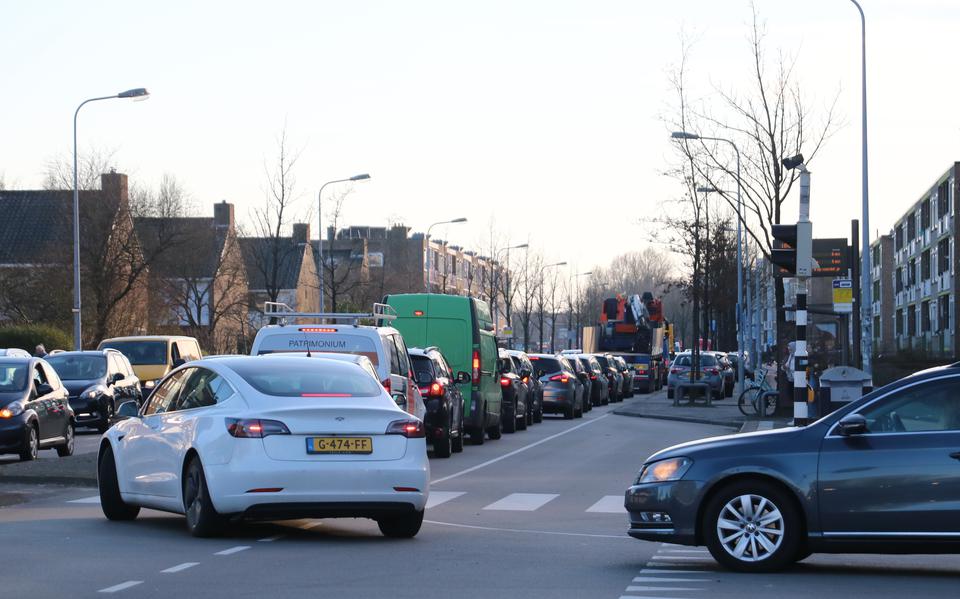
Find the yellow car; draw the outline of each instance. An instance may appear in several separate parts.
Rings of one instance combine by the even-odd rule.
[[[121,337],[103,340],[98,346],[100,350],[109,348],[117,350],[127,357],[142,385],[145,398],[151,393],[154,387],[168,372],[184,363],[201,359],[202,355],[198,342],[195,338],[187,336],[148,335]]]

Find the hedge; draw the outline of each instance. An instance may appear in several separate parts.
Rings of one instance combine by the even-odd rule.
[[[0,348],[19,348],[32,353],[38,344],[43,344],[48,352],[54,349],[73,350],[72,335],[54,326],[42,324],[0,326]]]

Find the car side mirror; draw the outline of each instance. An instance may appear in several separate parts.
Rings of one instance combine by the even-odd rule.
[[[136,401],[126,401],[118,406],[116,413],[119,418],[134,418],[139,417],[139,407]]]
[[[407,405],[407,401],[406,396],[402,393],[393,393],[392,397],[398,407],[402,409],[406,410]]]
[[[849,414],[839,421],[837,430],[840,435],[845,436],[860,435],[868,432],[867,423],[863,415],[859,414]]]
[[[459,371],[456,376],[456,382],[462,384],[472,383],[472,376],[469,372],[463,371]]]
[[[122,373],[118,373],[120,372],[114,374],[111,378],[111,382],[116,383],[122,381],[125,377],[126,376]]]
[[[186,362],[186,360],[182,358],[178,358],[173,361],[173,367],[178,367],[184,365]]]

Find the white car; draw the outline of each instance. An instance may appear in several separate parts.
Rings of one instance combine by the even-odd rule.
[[[124,418],[105,433],[99,450],[98,475],[102,511],[109,520],[135,519],[141,506],[185,514],[189,531],[196,536],[212,536],[229,520],[277,520],[303,518],[364,517],[375,519],[385,536],[414,537],[420,528],[428,495],[429,471],[423,422],[402,410],[368,371],[355,363],[288,356],[240,357],[199,360],[180,367],[167,375],[138,412],[135,402],[123,403],[117,413]]]

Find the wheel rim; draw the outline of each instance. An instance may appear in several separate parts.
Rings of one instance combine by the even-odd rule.
[[[68,425],[66,433],[66,447],[68,451],[72,453],[74,446],[74,429],[72,425]]]
[[[191,467],[188,473],[185,491],[186,513],[191,522],[196,522],[199,517],[202,495],[202,488],[199,469],[195,467]]]
[[[31,426],[29,434],[29,450],[31,458],[36,458],[38,455],[38,438],[37,433],[35,428]]]
[[[776,553],[782,544],[784,533],[784,521],[781,511],[772,501],[759,495],[745,494],[733,498],[724,505],[718,517],[716,531],[720,544],[727,553],[737,560],[747,562],[759,562]]]

